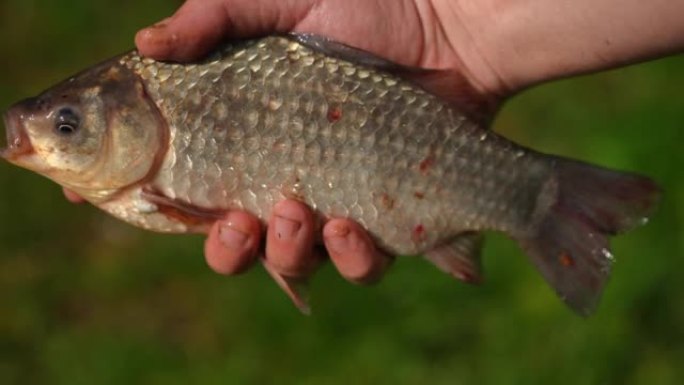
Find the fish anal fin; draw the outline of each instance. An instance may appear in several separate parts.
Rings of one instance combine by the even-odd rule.
[[[321,35],[293,33],[289,35],[303,45],[318,52],[359,65],[372,68],[393,74],[414,84],[445,101],[446,103],[456,107],[463,113],[484,126],[488,126],[499,106],[500,102],[499,98],[493,97],[486,97],[480,92],[459,72],[446,69],[434,69],[406,66],[378,56],[370,52],[335,41]]]
[[[451,275],[464,282],[472,284],[476,284],[482,282],[481,259],[480,260],[483,240],[482,234],[478,232],[466,232],[460,234],[452,239],[448,242],[429,251],[424,254],[424,258],[446,273]]]

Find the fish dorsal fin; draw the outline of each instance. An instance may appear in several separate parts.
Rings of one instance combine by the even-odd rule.
[[[489,123],[498,107],[498,100],[487,98],[477,92],[471,83],[461,74],[454,70],[413,67],[400,64],[378,56],[370,52],[341,43],[320,35],[293,33],[289,35],[299,43],[317,52],[359,65],[390,73],[414,84],[445,101],[467,115],[474,120],[485,125]]]
[[[424,258],[446,273],[451,275],[460,280],[467,283],[478,283],[482,281],[481,262],[480,258],[483,240],[482,234],[478,232],[466,232],[458,235],[452,239],[447,243],[437,247],[425,253]]]
[[[363,66],[370,67],[385,71],[391,72],[407,70],[412,71],[423,71],[423,69],[404,66],[373,54],[367,51],[338,42],[324,36],[305,33],[303,34],[297,33],[290,34],[296,41],[305,46],[323,54]]]

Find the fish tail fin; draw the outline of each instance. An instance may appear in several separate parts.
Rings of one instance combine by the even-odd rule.
[[[581,315],[587,316],[592,313],[598,302],[604,285],[610,273],[613,258],[609,246],[609,237],[645,223],[655,207],[660,195],[660,188],[651,180],[642,176],[609,170],[562,158],[554,158],[556,193],[555,200],[538,220],[529,235],[519,238],[520,243],[542,275],[569,307]]]

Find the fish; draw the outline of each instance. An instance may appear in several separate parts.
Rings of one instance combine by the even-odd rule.
[[[244,209],[265,221],[275,203],[292,198],[309,205],[320,220],[337,217],[351,218],[367,229],[380,250],[392,255],[422,256],[445,272],[465,282],[480,282],[483,231],[502,232],[517,242],[558,296],[576,313],[586,317],[595,311],[614,261],[608,238],[646,223],[656,206],[662,191],[649,177],[613,170],[523,147],[493,132],[471,109],[414,81],[416,76],[440,72],[407,68],[358,49],[315,35],[279,35],[226,42],[206,57],[193,63],[162,62],[141,56],[135,49],[93,66],[38,95],[14,104],[4,113],[7,146],[0,155],[9,162],[42,175],[71,190],[109,214],[138,227],[162,233],[203,233],[229,210]],[[295,291],[274,276],[297,304],[305,307]]]

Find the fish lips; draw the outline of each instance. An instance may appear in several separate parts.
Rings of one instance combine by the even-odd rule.
[[[8,161],[12,161],[24,155],[32,153],[34,149],[21,121],[21,114],[16,111],[16,109],[10,109],[4,113],[3,117],[6,133],[6,148],[0,150],[0,156]]]

